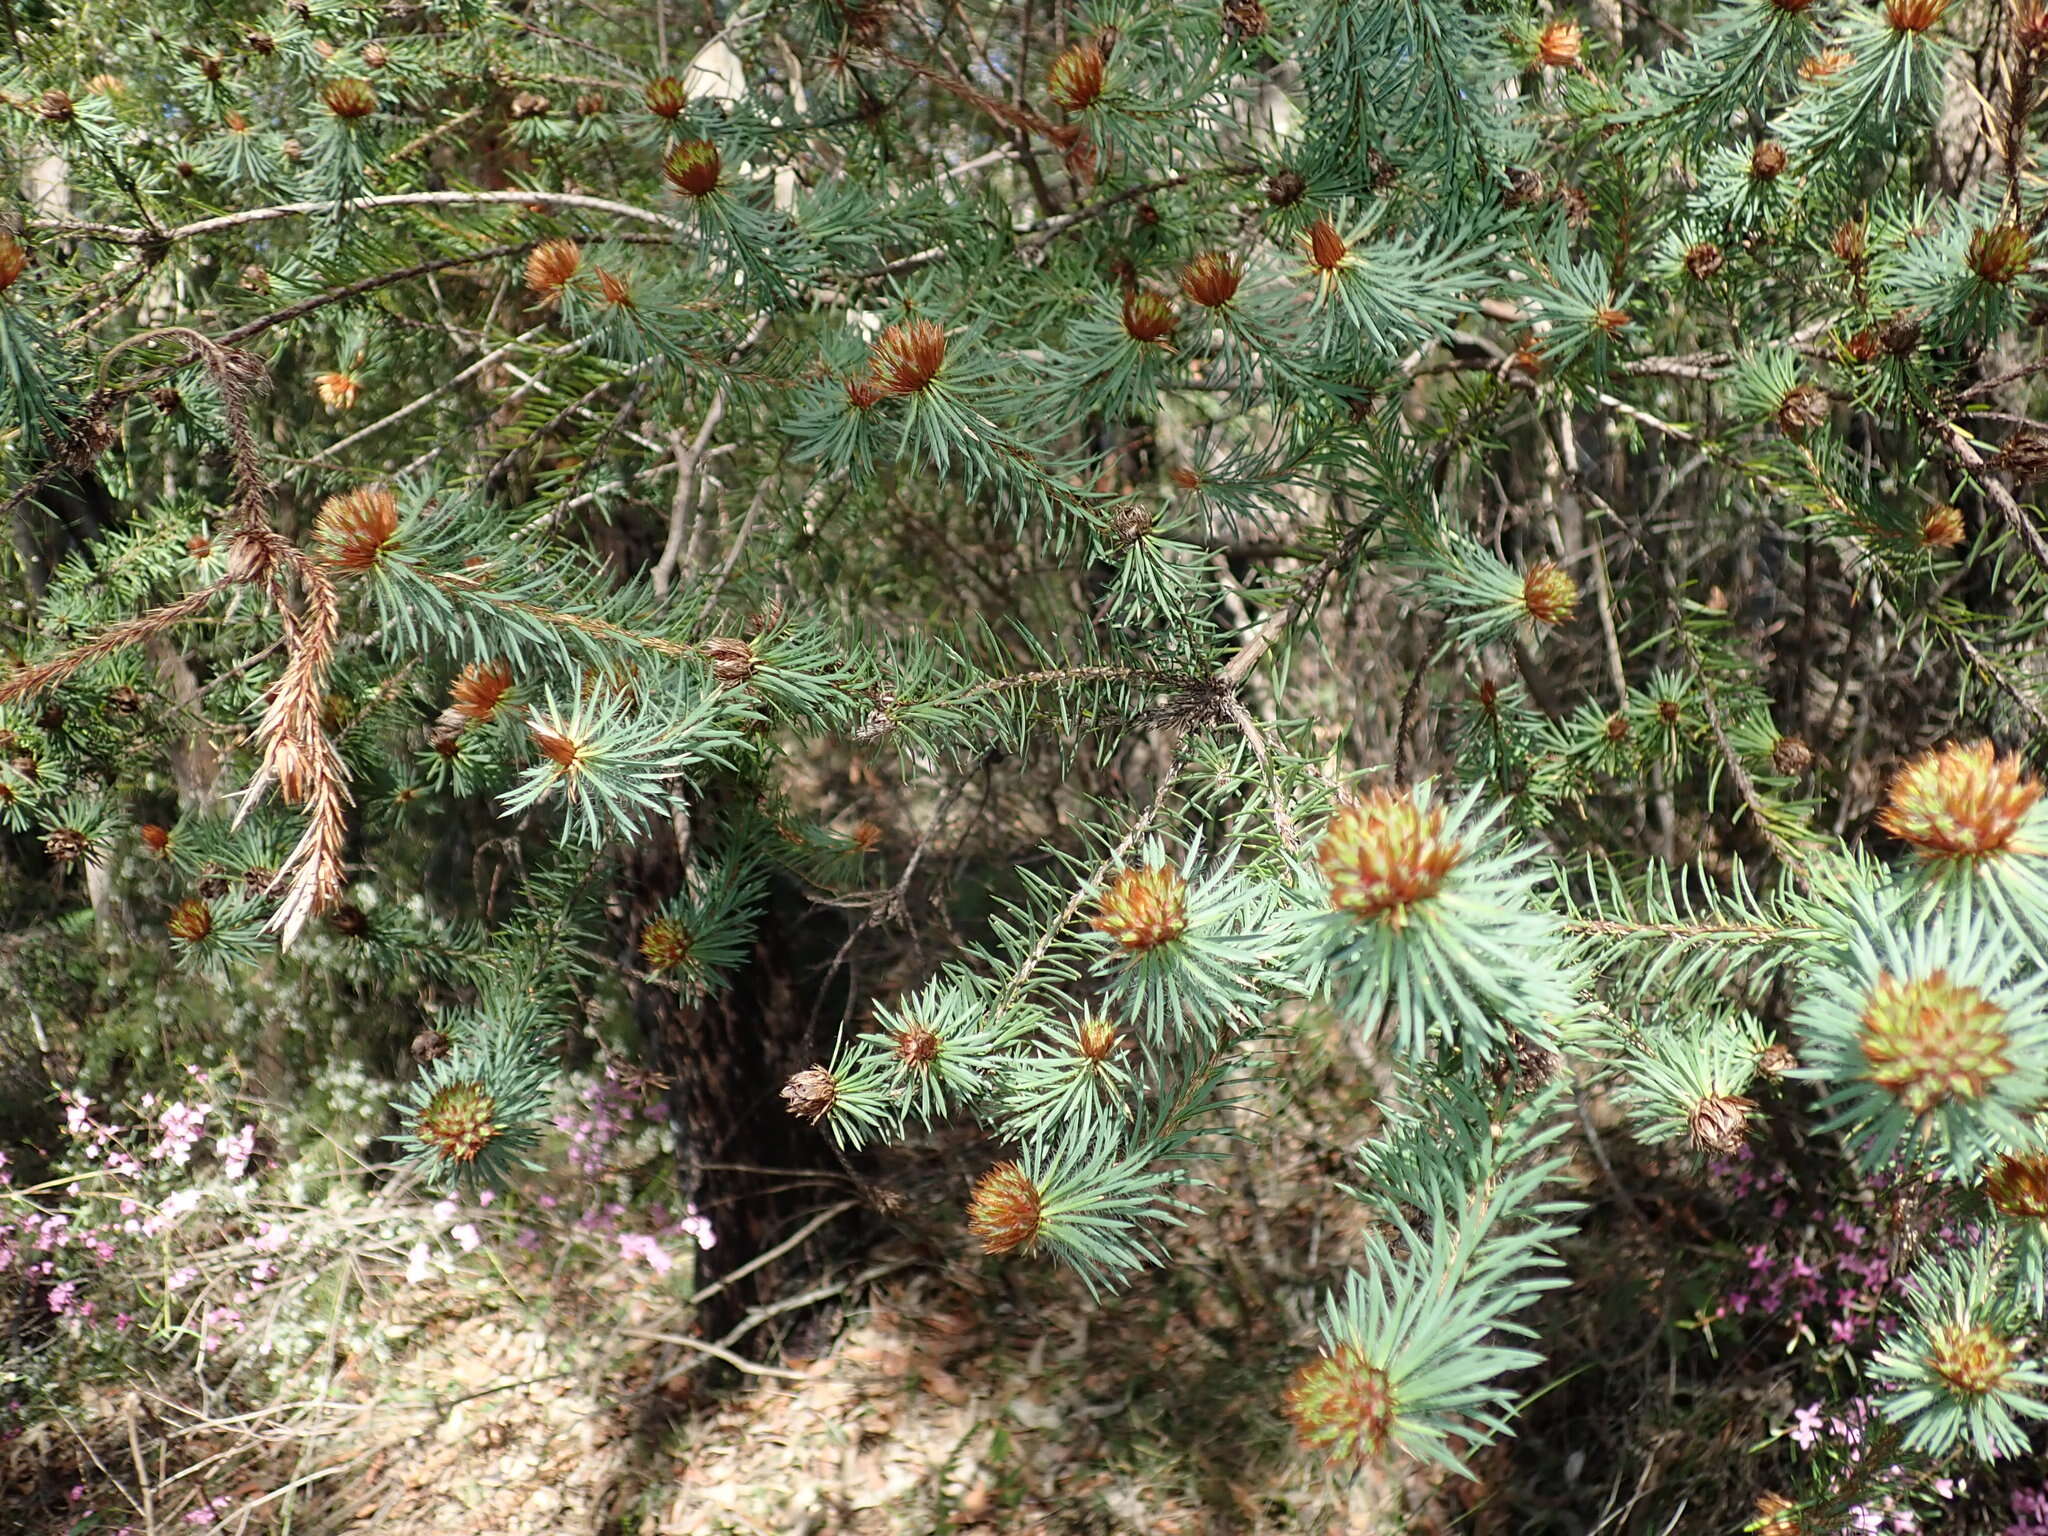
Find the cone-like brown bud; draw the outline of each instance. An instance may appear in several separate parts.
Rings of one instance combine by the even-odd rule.
[[[513,674],[505,662],[468,663],[450,685],[450,702],[446,713],[456,716],[459,723],[483,723],[493,719],[512,686]]]
[[[1754,1105],[1752,1100],[1736,1096],[1712,1094],[1695,1101],[1689,1109],[1687,1119],[1687,1144],[1690,1149],[1726,1155],[1735,1152],[1746,1139],[1749,1111]]]
[[[1772,140],[1766,140],[1757,144],[1753,150],[1750,162],[1750,176],[1759,181],[1773,180],[1787,170],[1788,156],[1782,145]]]
[[[554,302],[579,271],[582,259],[581,247],[574,240],[558,238],[544,241],[529,254],[525,266],[525,277],[528,287],[546,302]]]
[[[1964,542],[1967,532],[1964,516],[1959,508],[1949,504],[1940,504],[1924,509],[1920,520],[1919,539],[1923,548],[1936,549],[1954,548]]]
[[[0,292],[4,292],[18,280],[28,263],[28,251],[11,235],[0,232]]]
[[[1902,33],[1922,33],[1934,26],[1948,9],[1949,0],[1886,0],[1885,11],[1887,21],[1893,30]]]
[[[1530,566],[1524,574],[1522,589],[1522,604],[1531,620],[1547,627],[1561,626],[1573,617],[1578,603],[1578,591],[1571,578],[1554,561],[1543,559]]]
[[[1141,343],[1160,343],[1170,339],[1177,325],[1177,317],[1170,302],[1162,295],[1143,289],[1125,295],[1122,306],[1122,324],[1128,336]]]
[[[1234,41],[1249,41],[1264,36],[1270,28],[1270,18],[1262,0],[1223,0],[1222,11],[1223,31]]]
[[[2021,1220],[2048,1222],[2048,1155],[2004,1155],[1985,1177],[1984,1192],[1993,1206],[2006,1216]]]
[[[322,88],[321,100],[331,114],[338,119],[355,120],[370,116],[377,111],[378,101],[375,92],[367,82],[355,79],[344,79],[331,82]]]
[[[1385,1447],[1398,1410],[1392,1383],[1385,1371],[1369,1362],[1359,1350],[1347,1345],[1300,1368],[1284,1395],[1283,1407],[1304,1447],[1322,1453],[1338,1465],[1355,1465],[1375,1457]]]
[[[145,849],[153,855],[161,856],[167,853],[171,840],[171,832],[160,824],[148,823],[138,828],[138,837]]]
[[[1825,388],[1810,383],[1795,386],[1782,396],[1775,413],[1776,424],[1788,437],[1801,438],[1827,422],[1831,413],[1831,403]]]
[[[1883,344],[1876,331],[1868,327],[1864,327],[1853,334],[1845,344],[1845,349],[1851,361],[1859,365],[1868,365],[1883,355]]]
[[[793,1074],[780,1092],[789,1112],[814,1124],[830,1112],[838,1098],[838,1083],[830,1072],[820,1064]]]
[[[1056,57],[1047,72],[1047,93],[1053,101],[1068,112],[1083,112],[1101,96],[1105,82],[1105,58],[1098,44],[1092,39],[1071,45]]]
[[[1984,282],[1999,286],[2008,285],[2025,272],[2032,257],[2031,241],[2023,228],[2009,223],[1977,229],[1972,235],[1967,249],[1966,260],[1969,269]]]
[[[1308,259],[1312,267],[1325,274],[1332,273],[1342,266],[1348,254],[1349,248],[1347,243],[1327,218],[1318,218],[1304,236],[1304,245]]]
[[[648,112],[662,118],[672,120],[680,115],[688,106],[688,95],[681,81],[672,76],[661,76],[649,82],[643,89],[643,100]]]
[[[1896,357],[1904,357],[1913,353],[1920,344],[1923,328],[1921,316],[1915,311],[1906,310],[1896,312],[1887,318],[1878,329],[1879,339],[1887,354]]]
[[[933,320],[919,319],[886,328],[869,352],[872,376],[889,395],[904,396],[922,392],[936,380],[946,359],[945,331]]]
[[[687,963],[694,947],[693,937],[688,928],[674,918],[663,916],[652,919],[644,928],[638,946],[641,956],[652,970],[659,972],[674,970]]]
[[[693,199],[701,199],[714,193],[719,187],[722,169],[721,157],[715,145],[705,139],[689,139],[677,143],[664,158],[663,175],[677,191]]]
[[[1001,1255],[1017,1251],[1032,1252],[1043,1232],[1042,1194],[1018,1163],[1007,1161],[990,1168],[975,1185],[969,1203],[969,1229],[981,1242],[984,1254]]]
[[[1969,1396],[1982,1396],[2003,1389],[2018,1359],[2007,1339],[1986,1326],[1953,1323],[1934,1328],[1929,1337],[1926,1366],[1959,1393]]]
[[[2009,436],[1993,459],[1994,466],[2018,484],[2023,485],[2048,479],[2048,434],[2031,427],[2022,427]]]
[[[427,1028],[422,1030],[412,1038],[409,1048],[411,1056],[417,1064],[425,1067],[452,1054],[452,1040],[439,1029]]]
[[[1578,67],[1582,60],[1583,34],[1578,22],[1560,18],[1549,23],[1538,36],[1536,43],[1536,60],[1544,67],[1570,69]]]
[[[1725,256],[1720,246],[1710,241],[1698,241],[1688,248],[1684,257],[1684,265],[1687,272],[1694,280],[1704,282],[1719,273],[1725,265]]]
[[[188,945],[195,945],[204,941],[213,931],[213,920],[210,907],[205,899],[193,897],[180,901],[172,910],[167,921],[167,929],[173,938]]]
[[[2012,1072],[2007,1012],[1970,985],[1951,980],[1943,970],[1909,980],[1882,974],[1867,995],[1861,1021],[1862,1048],[1870,1080],[1890,1093],[1906,1111],[1920,1117],[1951,1102],[1975,1102],[1987,1097],[1994,1082]]]
[[[1364,921],[1386,920],[1396,928],[1405,926],[1411,906],[1435,896],[1463,852],[1459,841],[1444,837],[1445,811],[1440,804],[1422,808],[1411,796],[1376,787],[1362,800],[1342,806],[1334,816],[1318,850],[1318,861],[1329,884],[1331,906]]]
[[[396,546],[399,517],[395,496],[383,487],[364,487],[325,500],[315,521],[315,536],[329,565],[340,571],[359,575],[374,569],[385,554]]]
[[[1968,745],[1951,745],[1925,752],[1905,765],[1893,779],[1877,821],[1885,830],[1912,845],[1925,858],[1975,857],[1998,852],[2012,844],[2027,814],[2044,793],[2042,783],[2026,772],[2018,756],[1999,756],[1990,741]]]
[[[75,102],[71,96],[60,89],[52,88],[43,93],[36,101],[35,112],[44,120],[55,125],[66,125],[74,121],[76,114]]]
[[[1775,1081],[1783,1078],[1798,1067],[1798,1061],[1793,1052],[1783,1044],[1775,1041],[1756,1054],[1756,1070],[1766,1078]]]
[[[1854,55],[1848,51],[1836,48],[1827,48],[1802,60],[1798,68],[1798,74],[1803,80],[1814,81],[1830,78],[1847,69],[1854,61]]]
[[[359,379],[350,372],[335,370],[318,375],[315,380],[316,388],[320,400],[329,410],[339,412],[352,409],[358,401],[362,387]]]
[[[529,91],[523,91],[514,95],[509,105],[508,112],[510,118],[515,121],[522,121],[542,118],[550,111],[552,103],[547,96]]]
[[[1180,938],[1187,928],[1186,883],[1169,864],[1140,869],[1125,869],[1119,872],[1101,896],[1091,927],[1110,936],[1127,952],[1144,953]]]
[[[1108,1059],[1117,1051],[1120,1043],[1117,1030],[1109,1019],[1098,1016],[1090,1016],[1082,1020],[1077,1027],[1075,1047],[1077,1054],[1088,1061],[1099,1063]]]
[[[746,640],[730,637],[715,637],[704,642],[701,649],[717,679],[728,684],[738,684],[747,682],[759,668],[753,648]]]
[[[464,1164],[472,1164],[503,1131],[497,1123],[497,1101],[481,1082],[452,1083],[436,1091],[418,1112],[412,1130],[417,1139],[449,1161]]]
[[[1812,765],[1813,753],[1808,744],[1798,737],[1788,735],[1777,738],[1771,749],[1770,758],[1774,771],[1785,777],[1796,778],[1805,774]]]
[[[1307,190],[1307,180],[1297,171],[1290,168],[1281,168],[1270,175],[1266,184],[1266,197],[1270,205],[1280,208],[1292,207],[1301,201]]]
[[[1193,258],[1181,272],[1178,283],[1182,292],[1191,302],[1203,307],[1214,309],[1227,305],[1235,297],[1241,282],[1241,274],[1226,255],[1220,252],[1208,252]]]

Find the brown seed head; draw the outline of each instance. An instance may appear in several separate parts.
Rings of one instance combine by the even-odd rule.
[[[544,241],[529,254],[525,266],[525,279],[529,288],[549,304],[558,300],[562,292],[578,273],[582,259],[581,248],[573,239],[558,238]]]
[[[856,824],[848,835],[853,848],[862,855],[872,854],[879,848],[884,839],[884,829],[873,820],[863,819]]]
[[[550,111],[552,103],[547,96],[529,91],[516,93],[509,105],[509,116],[514,122],[542,118]]]
[[[1241,274],[1224,253],[1211,251],[1197,256],[1184,267],[1179,278],[1180,290],[1190,301],[1204,308],[1217,309],[1229,304],[1235,296],[1241,283]]]
[[[321,101],[335,118],[346,120],[355,120],[371,116],[378,109],[378,101],[374,91],[368,83],[358,79],[344,79],[331,82],[322,88]]]
[[[2012,1068],[2006,1012],[1972,986],[1952,981],[1940,970],[1912,981],[1882,974],[1869,992],[1861,1019],[1862,1045],[1870,1080],[1893,1095],[1908,1112],[1920,1117],[1951,1102],[1981,1101]]]
[[[1462,852],[1461,843],[1444,835],[1445,811],[1441,805],[1421,806],[1411,795],[1376,786],[1365,798],[1342,806],[1333,818],[1318,850],[1318,862],[1329,884],[1331,906],[1364,922],[1385,920],[1398,929],[1405,926],[1412,907],[1436,895]]]
[[[643,90],[643,102],[650,113],[665,119],[672,120],[680,115],[688,106],[688,95],[681,81],[672,76],[663,75],[647,83]]]
[[[629,287],[622,277],[602,267],[595,267],[594,271],[598,279],[602,298],[606,304],[615,308],[632,309],[636,306]]]
[[[1926,1366],[1958,1392],[1971,1397],[1988,1394],[2002,1389],[2017,1362],[2015,1353],[2006,1339],[1986,1326],[1951,1323],[1930,1331]]]
[[[417,1064],[424,1066],[445,1058],[452,1053],[452,1042],[446,1034],[437,1029],[425,1028],[415,1035],[410,1042],[409,1048],[411,1056]]]
[[[1318,218],[1303,237],[1303,244],[1310,266],[1322,274],[1332,274],[1345,263],[1349,250],[1347,243],[1328,218]]]
[[[1754,1108],[1754,1101],[1737,1096],[1710,1094],[1694,1102],[1689,1108],[1687,1120],[1687,1146],[1693,1150],[1727,1155],[1739,1149],[1746,1139],[1750,1108]]]
[[[1537,62],[1546,68],[1576,69],[1582,61],[1583,37],[1581,28],[1577,22],[1569,19],[1559,19],[1549,23],[1538,36],[1536,43]]]
[[[1376,1456],[1385,1447],[1399,1407],[1390,1377],[1355,1348],[1347,1345],[1300,1368],[1283,1396],[1283,1408],[1304,1447],[1322,1453],[1334,1463],[1355,1465]]]
[[[1869,262],[1867,224],[1859,219],[1849,219],[1839,225],[1832,236],[1830,248],[1834,257],[1853,273],[1860,273],[1867,270]]]
[[[74,828],[58,827],[45,832],[42,841],[45,852],[55,863],[66,864],[77,862],[85,858],[91,850],[91,840],[85,832]]]
[[[471,663],[466,665],[451,684],[449,710],[466,722],[483,723],[493,718],[513,685],[513,676],[509,664],[499,661],[488,663]]]
[[[0,232],[0,293],[10,288],[21,275],[28,263],[28,251],[11,235]]]
[[[1530,620],[1547,627],[1559,627],[1573,618],[1578,602],[1578,591],[1572,579],[1554,561],[1543,559],[1530,566],[1524,574],[1522,586],[1522,605]]]
[[[1809,383],[1795,386],[1782,396],[1775,413],[1775,420],[1781,431],[1792,438],[1801,438],[1827,422],[1831,413],[1831,402],[1825,388]]]
[[[1948,8],[1949,0],[1886,0],[1885,11],[1887,22],[1895,32],[1916,34],[1925,32],[1937,23]]]
[[[1128,336],[1141,343],[1163,343],[1171,337],[1177,325],[1177,316],[1170,302],[1162,295],[1146,290],[1137,290],[1125,296],[1122,305],[1122,324]]]
[[[1831,78],[1847,69],[1854,61],[1854,55],[1848,51],[1836,48],[1827,48],[1803,60],[1798,67],[1797,72],[1801,78],[1810,82]]]
[[[1270,205],[1280,208],[1292,207],[1301,201],[1307,190],[1307,181],[1299,172],[1290,168],[1281,168],[1270,175],[1266,184],[1266,196]]]
[[[1788,163],[1787,153],[1782,145],[1772,140],[1766,140],[1757,144],[1753,150],[1750,163],[1750,176],[1759,181],[1772,181],[1786,170]]]
[[[1813,755],[1811,747],[1798,736],[1779,736],[1773,744],[1770,755],[1773,770],[1784,777],[1797,778],[1805,774],[1812,765]]]
[[[1593,324],[1609,337],[1616,336],[1633,322],[1631,314],[1608,305],[1596,311],[1593,317]]]
[[[921,1022],[911,1021],[892,1036],[892,1053],[901,1064],[914,1070],[928,1067],[940,1055],[941,1039]]]
[[[1859,365],[1868,365],[1883,355],[1883,344],[1876,331],[1868,327],[1864,327],[1853,334],[1845,344],[1845,351],[1851,360]]]
[[[990,1168],[977,1182],[971,1194],[968,1210],[970,1231],[981,1241],[983,1252],[992,1255],[1034,1251],[1043,1231],[1042,1195],[1038,1188],[1018,1164],[1007,1160]]]
[[[195,945],[203,942],[213,931],[213,921],[210,907],[205,899],[190,897],[179,902],[171,911],[166,926],[173,939],[187,945]]]
[[[315,538],[330,566],[353,575],[374,570],[386,553],[398,546],[399,513],[394,495],[383,487],[363,487],[325,500],[316,519]]]
[[[1120,1044],[1117,1030],[1109,1019],[1098,1016],[1090,1016],[1081,1020],[1077,1027],[1075,1046],[1076,1053],[1089,1062],[1100,1063],[1114,1055]]]
[[[1967,532],[1964,516],[1959,508],[1949,504],[1941,504],[1924,509],[1920,519],[1919,538],[1922,548],[1943,549],[1956,547],[1964,542]]]
[[[889,391],[875,378],[865,375],[848,377],[844,382],[845,393],[849,406],[856,411],[863,412],[870,409],[888,396]]]
[[[1756,1055],[1756,1067],[1758,1072],[1768,1079],[1776,1081],[1797,1069],[1798,1063],[1795,1054],[1783,1043],[1773,1042]]]
[[[317,394],[323,404],[331,411],[340,412],[352,409],[358,401],[362,387],[361,382],[353,373],[337,370],[319,374],[315,380]]]
[[[1995,467],[2021,486],[2048,479],[2048,434],[2031,427],[2021,427],[2007,438],[1992,461]]]
[[[171,840],[171,832],[160,824],[148,823],[138,828],[138,837],[145,849],[153,855],[161,856],[167,853]]]
[[[738,684],[747,682],[759,668],[753,648],[746,640],[730,637],[715,637],[704,642],[701,647],[702,653],[710,663],[715,677],[720,681],[729,684]]]
[[[1270,18],[1262,0],[1223,0],[1222,15],[1224,32],[1234,41],[1246,41],[1264,36],[1270,28]]]
[[[2017,755],[2000,757],[1990,741],[1967,745],[1954,744],[1927,751],[1906,764],[1892,780],[1878,824],[1913,847],[1924,858],[1973,858],[1998,853],[2013,844],[2029,811],[2044,793],[2042,783],[2027,773]]]
[[[1970,270],[1985,283],[1999,286],[2008,285],[2026,271],[2032,256],[2031,243],[2026,231],[2017,225],[2001,224],[1978,229],[1972,235],[1967,249],[1966,262]]]
[[[1626,741],[1630,733],[1630,725],[1626,715],[1620,712],[1616,712],[1609,715],[1604,723],[1603,731],[1608,742],[1617,746]]]
[[[496,1121],[498,1107],[495,1098],[480,1081],[453,1083],[437,1090],[417,1113],[413,1127],[414,1137],[450,1162],[472,1164],[503,1131]]]
[[[35,102],[35,112],[44,120],[55,125],[65,125],[74,121],[76,114],[75,102],[70,95],[60,89],[52,88],[43,93]]]
[[[603,92],[589,91],[578,95],[575,100],[572,110],[574,117],[580,121],[603,115],[608,111],[608,99]]]
[[[1127,548],[1152,533],[1156,521],[1151,510],[1138,502],[1126,502],[1114,509],[1109,518],[1109,531],[1118,548]]]
[[[719,188],[722,163],[717,147],[705,139],[690,139],[679,142],[668,152],[663,165],[664,176],[677,191],[694,200],[709,196]]]
[[[1112,937],[1127,953],[1144,953],[1179,939],[1187,929],[1186,882],[1171,865],[1158,865],[1140,869],[1122,869],[1101,895],[1091,927]]]
[[[660,916],[649,921],[643,929],[638,948],[643,959],[652,970],[659,972],[673,970],[685,964],[691,956],[694,945],[693,936],[685,925],[672,917]]]
[[[2007,1154],[1984,1176],[1984,1193],[1994,1207],[2005,1215],[2015,1219],[2048,1222],[2048,1155],[2036,1153],[2024,1156]]]
[[[793,1074],[780,1092],[789,1112],[815,1124],[831,1111],[838,1098],[838,1081],[820,1064]]]
[[[1887,354],[1896,357],[1909,356],[1918,348],[1923,328],[1921,316],[1911,309],[1892,313],[1878,328],[1879,341]]]
[[[1106,61],[1100,47],[1093,39],[1071,45],[1056,57],[1047,72],[1047,93],[1055,103],[1068,112],[1082,112],[1095,103],[1104,90]]]
[[[888,395],[905,396],[922,392],[937,379],[946,359],[946,336],[941,326],[929,319],[918,319],[886,328],[870,350],[870,374]]]
[[[1725,267],[1725,256],[1720,246],[1710,241],[1700,241],[1689,247],[1684,255],[1684,265],[1687,272],[1694,280],[1704,282],[1719,273]]]

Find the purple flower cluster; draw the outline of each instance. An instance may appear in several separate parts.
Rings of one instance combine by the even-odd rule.
[[[2048,1536],[2048,1483],[2031,1488],[2015,1489],[2010,1496],[2010,1509],[2014,1519],[2004,1529],[2003,1536]]]

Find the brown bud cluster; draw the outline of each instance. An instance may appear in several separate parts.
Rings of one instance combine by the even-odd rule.
[[[2028,813],[2044,794],[2041,782],[2026,772],[2018,756],[2000,756],[1989,740],[1966,746],[1957,744],[1929,750],[1907,763],[1892,780],[1878,824],[1928,858],[1974,858],[2003,851],[2013,844]]]
[[[1787,169],[1788,157],[1782,145],[1772,140],[1766,140],[1757,144],[1753,150],[1750,162],[1750,176],[1758,181],[1772,181]]]
[[[944,329],[932,320],[918,319],[886,328],[870,351],[870,373],[886,394],[897,396],[915,395],[927,389],[938,377],[946,359],[947,345]]]
[[[1925,509],[1920,517],[1919,538],[1921,546],[1928,549],[1945,549],[1957,547],[1964,542],[1967,532],[1964,516],[1960,509],[1950,504],[1939,504]]]
[[[375,92],[368,83],[357,79],[343,79],[328,83],[321,91],[321,100],[333,117],[347,121],[362,119],[375,113],[379,107]]]
[[[707,198],[719,188],[723,162],[716,146],[706,139],[689,139],[677,143],[664,158],[663,175],[673,188],[685,196],[695,199]]]
[[[968,1207],[969,1230],[981,1241],[983,1252],[992,1256],[1034,1250],[1044,1231],[1043,1197],[1040,1190],[1018,1163],[1007,1161],[994,1165],[975,1183]]]
[[[1720,246],[1710,241],[1699,241],[1688,247],[1684,257],[1684,265],[1687,272],[1694,280],[1704,282],[1718,274],[1725,267],[1725,256]]]
[[[1047,72],[1047,93],[1055,103],[1068,112],[1082,112],[1099,100],[1105,85],[1106,61],[1102,50],[1095,40],[1087,40],[1071,45],[1056,57]]]
[[[2031,242],[2025,229],[2013,224],[1998,224],[1974,231],[1967,247],[1966,262],[1971,272],[1984,282],[1996,286],[2008,285],[2026,271],[2032,256]]]
[[[1141,343],[1163,343],[1170,339],[1177,325],[1177,316],[1170,302],[1163,295],[1141,289],[1125,295],[1122,305],[1122,325],[1127,335]]]
[[[564,289],[575,279],[581,266],[582,254],[580,246],[572,239],[556,238],[543,241],[529,254],[525,266],[525,279],[528,286],[546,305],[558,301]]]
[[[0,292],[4,292],[18,280],[28,263],[28,251],[11,235],[0,232]]]
[[[1561,626],[1572,618],[1577,609],[1579,594],[1575,584],[1567,573],[1553,561],[1544,558],[1531,565],[1524,575],[1522,586],[1522,605],[1531,620],[1546,627]]]
[[[417,1140],[449,1161],[465,1165],[472,1164],[503,1131],[497,1123],[497,1101],[481,1082],[452,1083],[437,1090],[417,1113],[412,1129]]]
[[[373,570],[387,552],[396,547],[400,519],[395,496],[383,487],[365,487],[326,499],[316,518],[315,537],[329,566],[346,573],[362,574]]]
[[[1242,274],[1222,252],[1208,252],[1196,257],[1183,268],[1179,278],[1180,290],[1190,301],[1204,308],[1217,309],[1230,303],[1238,291]]]
[[[1805,774],[1812,765],[1814,755],[1809,745],[1798,736],[1781,736],[1773,743],[1770,758],[1774,771],[1787,778],[1797,778]]]
[[[823,1065],[815,1065],[793,1075],[779,1092],[791,1114],[804,1118],[814,1124],[830,1112],[838,1098],[838,1083]]]
[[[1156,949],[1183,936],[1188,924],[1186,882],[1170,864],[1138,869],[1123,869],[1102,893],[1091,927],[1112,937],[1125,951],[1136,954]]]

